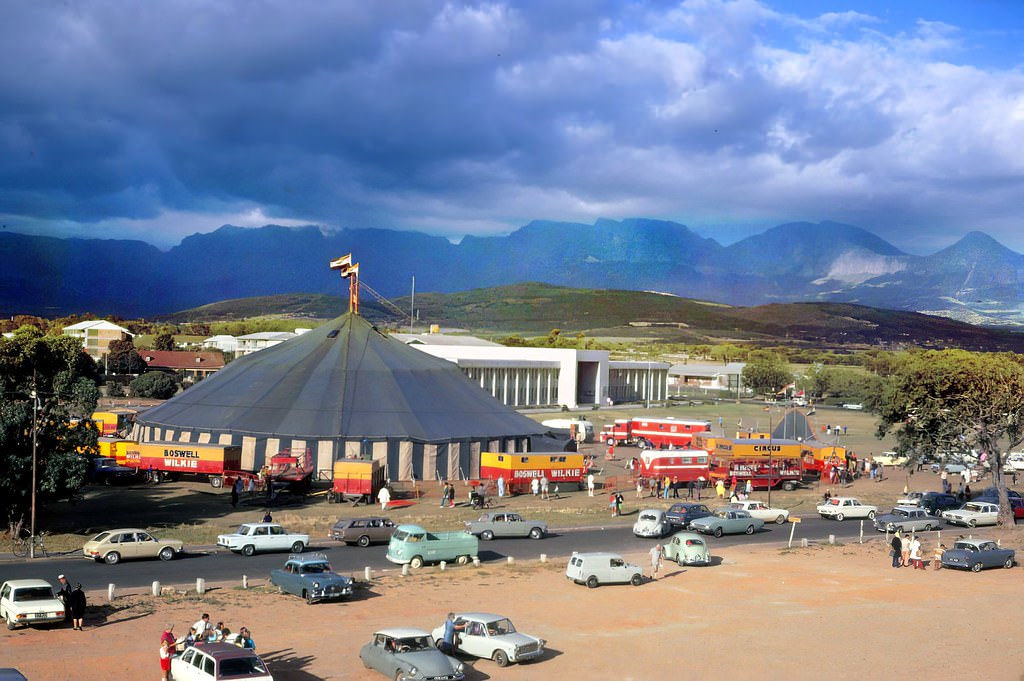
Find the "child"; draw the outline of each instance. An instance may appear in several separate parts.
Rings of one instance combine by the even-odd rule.
[[[943,544],[939,543],[936,547],[934,551],[933,560],[933,567],[936,571],[942,568],[942,558],[946,548]]]

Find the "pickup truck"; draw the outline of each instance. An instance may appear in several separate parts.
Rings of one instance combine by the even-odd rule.
[[[288,533],[277,523],[245,523],[239,526],[235,533],[219,535],[217,539],[217,545],[247,556],[252,556],[255,552],[278,551],[290,551],[294,553],[301,553],[309,543],[309,534]]]
[[[396,528],[391,537],[386,555],[387,560],[397,564],[408,564],[415,569],[421,567],[427,562],[453,561],[460,565],[468,563],[471,558],[477,556],[479,543],[477,537],[465,531],[437,532],[430,532],[417,525],[401,525]]]
[[[271,570],[269,581],[283,593],[287,592],[304,598],[310,604],[325,600],[340,599],[352,594],[352,578],[334,573],[325,554],[290,555],[282,569]]]

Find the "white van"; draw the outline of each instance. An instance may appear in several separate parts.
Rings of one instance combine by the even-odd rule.
[[[574,552],[567,565],[566,572],[566,577],[578,584],[585,584],[590,588],[595,588],[601,584],[629,583],[635,586],[642,584],[644,580],[642,568],[637,565],[628,563],[618,554],[608,552],[578,553]]]
[[[1019,472],[1024,471],[1024,452],[1011,452],[1004,462],[1004,472],[1011,472],[1016,471]]]

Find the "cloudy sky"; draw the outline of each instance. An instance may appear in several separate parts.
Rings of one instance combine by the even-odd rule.
[[[522,0],[515,2],[293,0],[147,1],[5,1],[0,33],[6,56],[0,71],[0,226],[8,231],[68,236],[139,238],[164,247],[227,223],[379,227],[422,231],[455,239],[467,234],[505,234],[533,219],[591,222],[597,218],[645,217],[676,220],[723,242],[784,222],[834,220],[866,227],[911,253],[931,253],[977,228],[1024,252],[1024,12],[1017,0],[890,2],[867,0],[692,0],[682,1]]]

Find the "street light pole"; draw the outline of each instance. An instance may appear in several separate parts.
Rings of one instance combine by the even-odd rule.
[[[29,557],[35,559],[36,501],[37,473],[37,427],[38,405],[38,394],[36,388],[35,371],[33,374],[33,388],[31,392],[33,414],[32,425],[32,446],[31,469],[31,489],[30,512],[30,536]]]
[[[771,410],[769,411],[768,454],[769,467],[768,468],[768,480],[767,505],[771,508],[771,495],[773,480],[773,466],[772,431],[773,427]]]

